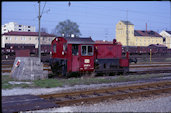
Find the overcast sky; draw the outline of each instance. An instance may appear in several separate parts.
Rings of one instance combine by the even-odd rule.
[[[47,29],[50,34],[52,31],[59,22],[69,19],[74,22],[78,23],[82,36],[80,37],[87,37],[91,36],[95,40],[107,40],[111,41],[115,36],[115,27],[117,23],[121,20],[127,20],[127,17],[130,22],[134,24],[136,30],[146,30],[146,22],[147,24],[147,29],[155,31],[159,33],[163,30],[171,30],[171,3],[168,1],[116,1],[81,1],[77,2],[75,1],[71,1],[71,7],[68,6],[68,1],[64,2],[64,1],[49,2],[41,1],[41,13],[44,6],[44,12],[41,19],[41,26]],[[38,2],[2,2],[2,16],[1,23],[2,25],[9,22],[15,22],[19,24],[35,26],[38,32]],[[128,10],[128,16],[126,15]]]

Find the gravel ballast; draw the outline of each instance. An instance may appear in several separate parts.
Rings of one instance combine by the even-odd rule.
[[[42,112],[171,112],[171,94],[162,94],[165,96],[157,96],[144,98],[132,99],[126,99],[118,101],[110,100],[112,101],[106,102],[100,102],[100,103],[85,105],[87,104],[82,103],[82,105],[76,106],[75,105],[71,106],[63,107],[59,108],[43,109],[45,110],[30,111],[28,112],[33,112],[37,113]],[[2,90],[2,96],[19,95],[28,94],[37,95],[44,94],[57,93],[70,91],[79,90],[95,89],[112,86],[114,86],[115,87],[124,85],[123,86],[132,84],[143,83],[148,81],[139,80],[141,81],[123,82],[117,83],[101,84],[81,85],[70,86],[51,88],[17,88]],[[157,78],[154,80],[170,80],[170,77],[162,78],[163,77],[159,78],[161,79]],[[150,79],[148,82],[152,82]]]
[[[140,97],[135,99],[126,99],[118,101],[114,100],[112,100],[109,102],[102,102],[94,104],[86,105],[72,106],[63,107],[59,108],[53,108],[40,110],[34,111],[30,111],[26,113],[33,112],[31,113],[48,112],[171,112],[171,94],[169,97],[168,93],[166,97],[166,95],[144,98]]]

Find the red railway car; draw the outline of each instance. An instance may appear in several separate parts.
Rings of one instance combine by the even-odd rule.
[[[122,46],[114,40],[114,44],[104,44],[100,43],[96,44],[91,38],[76,38],[60,37],[56,37],[52,42],[51,44],[52,54],[50,61],[51,68],[53,73],[64,76],[74,72],[78,73],[91,72],[102,73],[121,72],[128,72],[129,68],[128,56],[124,58],[123,59],[121,55],[122,53]]]

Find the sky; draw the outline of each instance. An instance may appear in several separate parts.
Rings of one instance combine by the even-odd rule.
[[[147,30],[151,30],[155,31],[159,33],[163,30],[171,30],[171,5],[170,1],[77,1],[71,1],[70,8],[68,4],[70,1],[53,1],[49,2],[43,1],[40,4],[42,16],[41,19],[41,24],[40,26],[47,29],[48,33],[52,33],[53,30],[58,23],[64,21],[68,19],[72,21],[78,23],[80,31],[82,35],[79,37],[89,37],[91,36],[93,40],[105,40],[112,41],[115,37],[115,29],[116,25],[120,20],[129,21],[134,24],[135,30],[146,30],[146,22],[147,24]],[[37,32],[39,26],[38,22],[39,6],[38,2],[34,1],[28,2],[24,2],[18,1],[20,2],[2,2],[1,12],[1,24],[3,25],[9,22],[15,22],[18,24],[35,26]]]

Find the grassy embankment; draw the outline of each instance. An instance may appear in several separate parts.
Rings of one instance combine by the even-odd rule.
[[[165,76],[162,74],[147,74],[143,75],[137,75],[121,76],[105,77],[101,77],[85,78],[77,78],[61,79],[54,79],[50,78],[50,79],[39,80],[35,80],[30,84],[24,84],[26,83],[18,84],[10,84],[9,81],[22,82],[20,81],[16,81],[8,76],[2,76],[2,89],[9,89],[17,87],[28,88],[45,88],[62,87],[67,86],[82,85],[97,84],[106,83],[110,83],[123,82],[130,81],[143,80],[141,79],[145,80],[153,78],[161,77]],[[27,81],[22,81],[23,82],[29,82]]]

